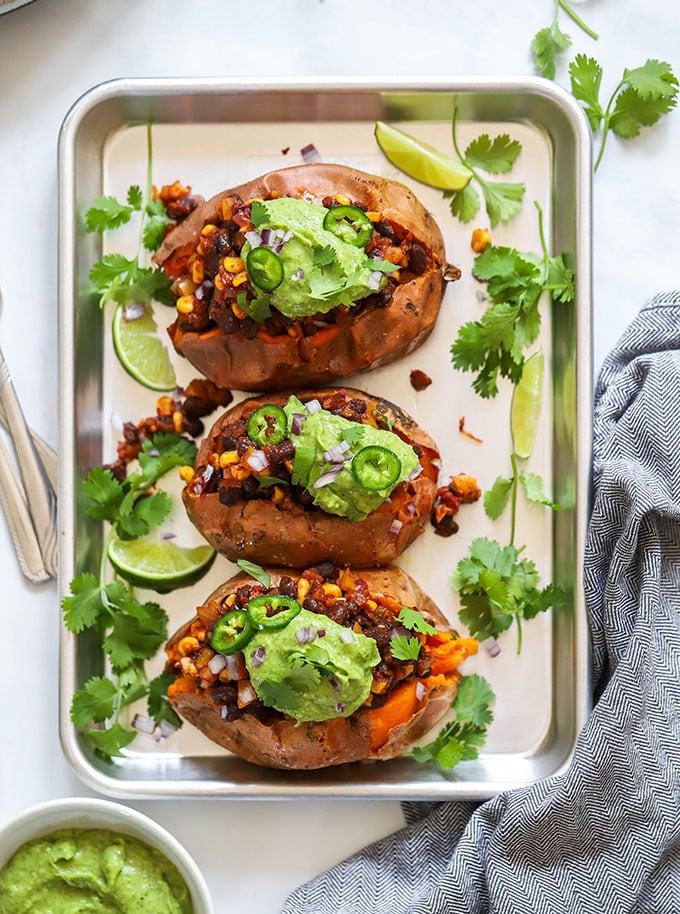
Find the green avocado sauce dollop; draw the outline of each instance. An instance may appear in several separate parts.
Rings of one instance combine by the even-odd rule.
[[[245,662],[253,688],[264,704],[292,717],[298,722],[322,721],[351,715],[365,702],[370,693],[373,669],[381,660],[376,643],[373,639],[340,625],[324,615],[302,609],[287,627],[277,631],[258,632],[244,648]]]
[[[299,434],[289,432],[296,449],[293,471],[293,481],[304,486],[313,497],[314,504],[328,513],[346,517],[353,522],[363,520],[386,500],[394,489],[418,468],[419,459],[413,448],[392,432],[348,420],[323,409],[308,413],[304,404],[296,396],[291,396],[284,408],[291,428],[293,413],[304,416]],[[356,480],[351,468],[351,460],[362,448],[373,445],[382,447],[397,455],[401,464],[401,474],[389,488],[374,490],[363,489]],[[318,487],[314,485],[330,466],[323,455],[344,441],[349,447],[345,454],[346,458],[338,475],[329,483]]]
[[[23,844],[0,872],[0,912],[7,914],[101,914],[192,914],[193,908],[188,887],[176,867],[159,851],[132,837],[105,829],[67,828],[30,841]]]
[[[371,261],[363,248],[351,245],[323,227],[323,222],[328,210],[321,205],[303,199],[282,197],[277,199],[254,203],[252,207],[253,223],[258,234],[267,229],[292,234],[278,253],[283,265],[283,279],[279,286],[269,294],[269,304],[289,318],[305,317],[328,312],[342,304],[350,306],[381,288],[385,281],[384,276],[380,278],[378,289],[371,285],[371,274],[377,270],[390,271],[398,268],[384,261]],[[251,246],[247,241],[241,255],[246,258]]]

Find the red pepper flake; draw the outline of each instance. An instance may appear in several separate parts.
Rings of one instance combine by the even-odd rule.
[[[471,440],[477,443],[483,443],[483,439],[481,439],[465,429],[465,418],[463,415],[459,420],[458,428],[460,433]]]
[[[428,387],[432,383],[432,379],[424,371],[417,369],[415,369],[410,372],[410,382],[413,388],[417,391],[421,391]]]

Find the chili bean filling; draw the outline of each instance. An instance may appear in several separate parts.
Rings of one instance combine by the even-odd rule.
[[[245,609],[250,599],[267,593],[284,595],[299,601],[304,609],[323,615],[342,625],[373,639],[382,658],[374,669],[371,693],[364,707],[377,708],[383,705],[392,691],[406,679],[426,679],[430,676],[433,659],[423,638],[418,659],[405,661],[393,657],[390,648],[391,640],[398,636],[413,637],[413,632],[406,629],[395,619],[402,607],[394,598],[370,593],[366,581],[326,561],[303,572],[298,582],[284,575],[276,587],[266,588],[260,583],[245,584],[219,605],[209,604],[198,609],[198,618],[184,637],[175,644],[169,656],[168,667],[175,672],[195,676],[197,689],[208,691],[211,699],[219,705],[222,719],[230,721],[251,713],[264,722],[277,717],[279,713],[263,705],[247,682],[247,673],[241,655],[236,655],[233,663],[216,673],[213,659],[217,654],[209,645],[215,623],[226,610]],[[194,649],[185,651],[183,643]]]
[[[258,296],[242,266],[240,255],[245,243],[245,233],[252,228],[250,204],[236,195],[224,199],[212,222],[202,229],[198,243],[193,250],[176,252],[165,265],[165,269],[174,278],[173,291],[178,297],[177,328],[183,332],[206,332],[217,328],[225,334],[241,333],[250,340],[260,333],[273,337],[281,335],[307,337],[335,325],[342,326],[354,320],[359,311],[387,308],[398,285],[424,273],[432,262],[432,254],[405,229],[375,214],[372,237],[365,247],[367,256],[392,262],[400,268],[399,273],[387,275],[385,284],[381,290],[362,299],[350,308],[342,304],[329,312],[305,317],[290,318],[275,310],[262,323],[258,323],[246,312],[249,306]],[[326,197],[321,203],[330,210],[340,204],[334,197]],[[353,201],[351,205],[366,211],[365,205]]]

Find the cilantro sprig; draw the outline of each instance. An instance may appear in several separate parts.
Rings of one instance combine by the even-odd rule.
[[[101,634],[103,651],[109,662],[110,676],[93,676],[73,696],[70,718],[85,734],[99,754],[105,757],[117,756],[136,737],[136,731],[120,722],[120,713],[132,703],[146,697],[149,714],[158,726],[164,721],[177,728],[182,722],[167,701],[166,690],[172,678],[164,673],[149,681],[145,671],[145,662],[153,658],[167,637],[168,616],[158,602],[138,602],[131,586],[119,579],[107,581],[108,542],[115,536],[127,539],[145,535],[164,521],[171,507],[170,498],[162,491],[151,491],[160,478],[172,468],[193,462],[196,451],[194,443],[174,433],[159,432],[144,443],[138,458],[140,469],[121,482],[107,469],[95,466],[81,485],[87,514],[94,519],[107,521],[111,527],[103,546],[99,574],[83,572],[70,582],[70,594],[61,600],[66,629],[76,635],[91,628]]]
[[[480,135],[469,144],[463,154],[459,147],[456,132],[458,109],[453,111],[452,126],[452,136],[454,149],[459,159],[471,171],[472,179],[461,191],[444,191],[444,197],[450,200],[451,214],[464,223],[469,223],[477,214],[481,205],[480,195],[472,182],[477,184],[482,193],[487,214],[492,228],[500,222],[507,223],[521,211],[525,188],[524,183],[492,181],[481,175],[480,170],[489,175],[501,175],[510,172],[522,149],[520,142],[511,139],[507,133],[492,138],[487,134]]]
[[[521,377],[525,361],[525,351],[537,339],[541,324],[539,302],[544,292],[549,292],[555,301],[572,302],[575,295],[574,273],[564,254],[551,256],[548,251],[543,231],[541,207],[536,204],[539,216],[539,229],[542,251],[540,255],[507,247],[490,245],[476,258],[472,274],[487,284],[486,296],[489,305],[480,319],[462,324],[451,348],[452,363],[457,370],[478,372],[472,386],[479,395],[485,398],[494,398],[498,392],[498,377],[504,377],[516,384]]]
[[[100,233],[115,230],[130,222],[134,214],[140,215],[137,253],[133,259],[116,253],[106,255],[92,266],[89,276],[93,289],[99,294],[100,308],[109,300],[127,305],[134,301],[146,304],[153,300],[169,306],[175,305],[175,297],[170,293],[171,279],[160,267],[142,267],[140,261],[142,249],[152,252],[156,251],[164,239],[169,221],[161,199],[153,200],[151,172],[152,154],[151,124],[147,124],[147,181],[144,193],[138,185],[133,185],[128,189],[125,204],[111,196],[101,196],[95,199],[85,215],[85,223],[88,231]]]
[[[602,160],[610,131],[623,140],[638,136],[642,128],[655,124],[661,116],[670,112],[677,105],[678,80],[667,62],[649,58],[642,66],[631,69],[625,69],[622,76],[605,105],[600,102],[600,94],[603,72],[601,65],[593,58],[579,53],[569,66],[572,95],[581,102],[593,132],[601,131],[600,148],[593,168],[596,172]]]
[[[556,511],[562,510],[562,506],[552,501],[544,492],[543,481],[540,475],[533,472],[519,470],[517,457],[513,452],[511,456],[512,476],[498,476],[491,487],[484,493],[483,502],[485,512],[490,519],[494,520],[501,516],[509,502],[511,506],[511,525],[510,542],[514,543],[516,528],[516,516],[518,492],[522,490],[527,500],[534,504],[544,506]]]
[[[420,763],[431,763],[445,771],[449,771],[461,761],[475,759],[486,739],[488,728],[493,719],[493,713],[491,709],[495,696],[487,680],[478,674],[471,674],[461,679],[452,707],[456,718],[444,726],[433,741],[423,746],[416,746],[408,754]]]
[[[518,653],[522,652],[522,620],[529,620],[550,608],[563,605],[565,596],[561,588],[549,583],[544,589],[539,586],[540,576],[533,561],[521,556],[522,550],[512,545],[502,546],[495,540],[481,536],[473,541],[468,554],[459,561],[451,582],[453,588],[460,593],[462,606],[459,616],[472,635],[481,641],[497,637],[516,621],[518,630]]]
[[[554,10],[551,25],[538,31],[531,42],[531,50],[535,66],[539,74],[549,79],[554,79],[556,70],[556,59],[560,52],[567,50],[572,45],[571,36],[559,28],[559,14],[561,9],[588,35],[596,41],[599,37],[597,33],[587,25],[566,0],[554,0]]]

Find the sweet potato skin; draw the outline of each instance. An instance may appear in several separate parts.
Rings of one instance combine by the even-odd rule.
[[[403,483],[394,491],[392,503],[383,505],[362,521],[350,522],[346,518],[296,506],[291,510],[267,500],[240,501],[233,505],[222,505],[217,493],[196,494],[188,484],[183,491],[182,499],[189,518],[210,544],[230,560],[245,559],[259,564],[303,568],[324,560],[360,568],[383,566],[393,561],[425,530],[436,495],[438,471],[431,461],[440,456],[435,442],[410,416],[399,407],[382,398],[351,388],[343,388],[349,397],[362,399],[389,418],[394,430],[409,443],[422,447],[427,458],[427,469],[412,481]],[[218,419],[200,446],[195,463],[196,469],[206,466],[223,427],[246,410],[263,403],[286,404],[290,392],[280,392],[271,395],[250,398],[232,407]],[[330,389],[297,392],[303,400],[322,399]],[[395,512],[396,495],[401,488],[403,494],[402,507]],[[391,528],[396,516],[402,525],[396,534]],[[408,503],[414,506],[407,511],[404,506]]]
[[[221,720],[219,704],[213,701],[208,691],[194,686],[181,676],[168,690],[169,701],[182,717],[223,748],[252,763],[275,769],[310,770],[368,760],[385,760],[393,758],[408,750],[416,740],[427,733],[449,710],[456,693],[460,674],[452,673],[447,683],[430,689],[411,719],[392,728],[386,741],[378,746],[372,746],[371,710],[363,707],[348,718],[337,718],[324,722],[296,723],[291,719],[274,711],[266,723],[248,714],[232,722]],[[371,594],[388,594],[401,604],[417,607],[441,631],[451,631],[449,623],[437,605],[404,570],[393,566],[362,571],[360,577],[367,582]],[[206,602],[206,606],[218,602],[251,579],[246,573],[239,573],[217,588]],[[273,584],[284,574],[296,580],[297,574],[288,570],[268,568]],[[167,651],[181,639],[192,623],[188,621],[168,642]]]
[[[303,194],[319,202],[326,196],[342,194],[401,226],[432,253],[427,270],[398,286],[388,307],[363,310],[345,324],[307,337],[257,335],[247,340],[242,332],[227,335],[216,329],[204,332],[183,332],[175,323],[168,329],[175,348],[205,376],[220,386],[246,391],[259,391],[325,385],[361,370],[373,369],[401,358],[420,346],[431,333],[440,309],[445,287],[446,254],[442,234],[433,217],[405,185],[341,165],[324,163],[296,166],[268,173],[254,180],[216,195],[195,209],[186,220],[170,233],[155,256],[156,262],[162,266],[178,251],[195,242],[202,227],[213,220],[216,209],[224,198],[238,193],[244,201],[273,195],[298,197]]]

